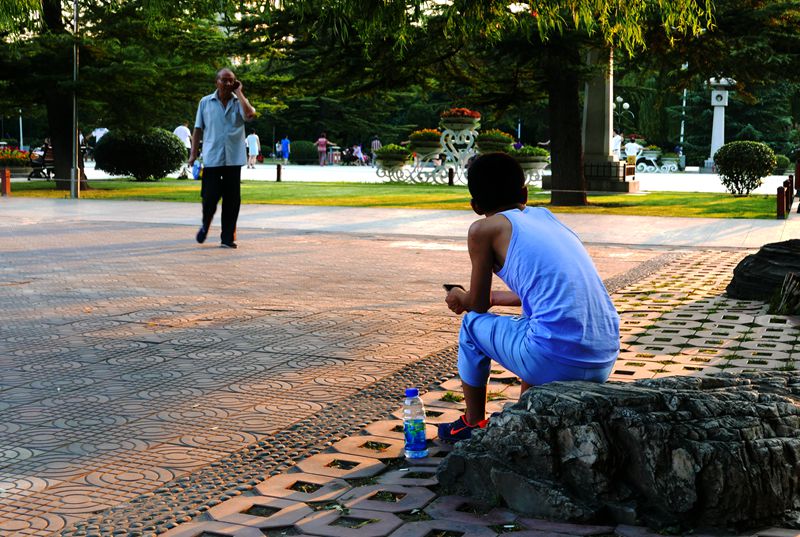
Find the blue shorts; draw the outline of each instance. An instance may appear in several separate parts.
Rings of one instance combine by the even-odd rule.
[[[479,387],[487,383],[490,373],[492,359],[518,376],[529,385],[538,385],[555,381],[581,380],[601,383],[606,381],[613,370],[614,364],[599,368],[570,366],[542,356],[531,348],[527,338],[528,318],[519,316],[502,316],[490,313],[467,312],[463,317],[459,340],[458,361],[458,371],[463,382],[470,386]]]

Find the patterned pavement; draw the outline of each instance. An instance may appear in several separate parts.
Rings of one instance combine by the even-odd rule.
[[[418,518],[375,528],[377,523],[336,523],[340,509],[309,512],[304,502],[268,504],[264,478],[328,459],[306,471],[305,481],[317,480],[336,457],[324,452],[331,444],[351,457],[377,458],[368,448],[350,439],[368,433],[383,439],[379,458],[391,458],[398,449],[396,422],[373,422],[393,410],[388,398],[406,381],[451,376],[458,320],[443,307],[441,283],[467,281],[468,263],[461,241],[424,239],[417,240],[249,230],[236,252],[191,243],[192,230],[180,226],[71,222],[0,227],[0,323],[0,535],[151,535],[172,528],[179,535],[372,535],[437,535],[432,530],[484,536],[505,529],[441,529],[403,502],[401,511]],[[590,251],[606,281],[616,283],[614,298],[623,318],[623,352],[613,378],[623,380],[668,374],[700,374],[756,368],[794,368],[798,341],[792,320],[767,316],[762,303],[729,301],[720,296],[732,268],[745,253],[592,247]],[[189,494],[189,483],[202,482],[206,493],[227,483],[221,472],[236,472],[260,456],[266,473],[254,468],[235,492],[214,500]],[[353,489],[340,503],[358,520],[356,505],[365,501],[360,520],[383,520],[372,496],[382,491]],[[312,449],[280,441],[299,424],[311,424]],[[273,520],[262,529],[234,515],[254,508],[255,497],[261,507],[249,515]],[[498,380],[496,402],[515,396],[513,384]],[[402,469],[395,463],[377,479],[392,481]],[[421,489],[406,493],[426,505],[432,497]],[[430,520],[449,519],[434,508]],[[441,406],[432,390],[428,406]],[[445,408],[438,419],[447,419],[455,410]],[[441,388],[458,392],[451,379]],[[364,397],[380,387],[380,397]],[[419,489],[433,485],[421,477]]]

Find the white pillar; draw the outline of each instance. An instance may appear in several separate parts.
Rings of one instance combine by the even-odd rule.
[[[718,149],[724,145],[725,141],[725,106],[715,104],[713,114],[713,121],[711,145],[709,158],[713,160],[714,155]]]
[[[728,103],[728,92],[727,88],[735,85],[736,81],[728,78],[712,78],[706,83],[712,87],[711,96],[711,104],[714,110],[713,116],[712,133],[709,158],[704,163],[705,168],[713,168],[714,164],[714,155],[718,149],[724,145],[725,141],[725,108]]]

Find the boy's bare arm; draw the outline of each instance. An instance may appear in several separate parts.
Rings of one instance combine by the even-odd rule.
[[[510,291],[492,291],[491,296],[491,306],[521,306],[521,300],[514,292]]]
[[[486,312],[490,307],[490,295],[493,270],[495,259],[493,244],[498,231],[498,227],[495,222],[488,219],[475,221],[470,227],[468,234],[468,249],[472,266],[469,291],[454,288],[447,294],[446,302],[451,310],[459,314],[465,311]]]

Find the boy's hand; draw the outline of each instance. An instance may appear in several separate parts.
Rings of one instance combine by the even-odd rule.
[[[467,296],[467,293],[462,289],[457,287],[450,290],[447,295],[445,300],[450,310],[457,314],[460,314],[466,311],[466,309],[463,305],[463,298]]]

